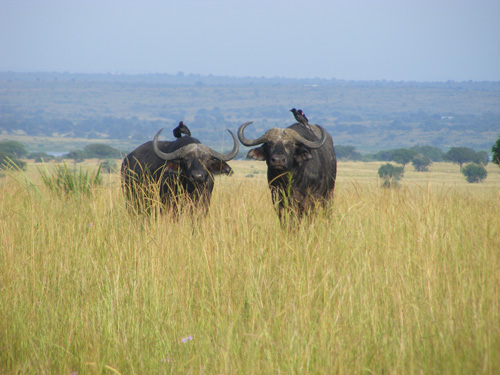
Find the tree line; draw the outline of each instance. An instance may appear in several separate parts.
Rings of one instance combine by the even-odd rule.
[[[485,151],[478,151],[465,147],[453,147],[445,153],[440,148],[428,145],[422,146],[417,145],[410,148],[401,148],[389,150],[383,150],[375,153],[367,154],[362,154],[356,150],[354,146],[337,145],[335,148],[338,159],[344,161],[394,161],[404,167],[411,162],[417,171],[427,171],[432,162],[438,162],[445,161],[459,164],[461,170],[464,163],[473,163],[487,165],[489,161],[489,154]]]
[[[96,158],[102,160],[120,159],[124,156],[124,152],[105,144],[90,144],[86,146],[81,150],[73,150],[56,158],[55,156],[42,152],[34,152],[30,153],[22,143],[17,141],[0,141],[0,169],[4,169],[13,164],[22,169],[26,167],[26,162],[20,159],[33,159],[36,163],[49,162],[55,159],[63,160],[67,158],[76,162],[80,162],[86,159],[92,159]]]
[[[399,181],[403,176],[406,165],[411,161],[416,171],[427,171],[432,161],[445,161],[454,163],[459,165],[461,172],[469,183],[475,183],[482,182],[487,176],[487,172],[485,168],[489,161],[489,157],[487,153],[483,151],[477,152],[471,149],[464,147],[454,147],[445,153],[438,154],[434,148],[427,146],[422,147],[416,146],[411,149],[400,149],[390,150],[378,155],[384,155],[384,157],[402,165],[400,167],[387,163],[381,166],[378,171],[378,175],[383,181],[382,186],[387,188],[392,187],[397,187]],[[500,135],[491,149],[492,153],[492,162],[500,166]],[[420,151],[433,151],[432,154],[425,155]],[[350,147],[348,151],[354,151]],[[464,163],[469,163],[464,167]]]
[[[422,172],[427,171],[433,162],[451,162],[459,165],[461,171],[469,182],[478,182],[487,177],[485,167],[491,159],[486,151],[475,151],[466,147],[452,147],[445,153],[440,148],[426,145],[422,146],[418,145],[408,148],[401,148],[389,150],[385,150],[370,154],[362,154],[356,150],[354,146],[344,145],[336,145],[336,157],[342,161],[392,161],[402,166],[397,168],[388,163],[379,169],[379,176],[386,180],[385,185],[391,187],[391,181],[397,182],[404,172],[405,166],[411,163],[416,171]],[[11,164],[15,164],[19,168],[24,169],[26,162],[20,159],[32,159],[36,162],[48,162],[56,158],[52,155],[42,152],[29,153],[25,146],[17,141],[0,141],[0,169],[4,169]],[[73,150],[61,156],[60,159],[71,159],[76,163],[88,159],[95,159],[106,160],[121,159],[125,153],[104,143],[86,145],[83,150]],[[492,147],[492,162],[500,166],[500,135]],[[108,160],[105,166],[109,170],[117,166]],[[465,167],[465,163],[471,163]]]

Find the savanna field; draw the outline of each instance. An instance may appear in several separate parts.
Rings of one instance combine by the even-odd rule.
[[[297,225],[281,226],[272,206],[263,163],[232,160],[233,177],[218,177],[208,215],[143,217],[129,214],[120,187],[118,173],[104,174],[103,184],[86,195],[59,196],[43,186],[37,167],[31,163],[23,176],[15,171],[0,179],[0,374],[452,374],[500,374],[500,167],[489,163],[487,180],[478,184],[467,183],[458,166],[450,163],[434,163],[428,172],[416,172],[408,165],[399,189],[382,188],[376,172],[382,163],[340,162],[334,203]],[[95,170],[97,161],[83,164]]]

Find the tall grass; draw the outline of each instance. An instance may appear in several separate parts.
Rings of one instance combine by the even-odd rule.
[[[61,165],[56,165],[53,171],[49,172],[45,165],[43,169],[39,169],[40,176],[43,183],[48,189],[61,195],[65,195],[74,193],[80,195],[86,195],[91,194],[93,188],[102,184],[101,168],[102,164],[99,165],[96,171],[92,173],[87,169],[80,167],[77,171],[76,166],[73,170],[65,163]]]
[[[41,184],[39,196],[14,181],[6,181],[0,190],[0,373],[108,374],[197,373],[250,374],[282,373],[499,374],[500,362],[500,176],[497,170],[489,170],[490,185],[464,185],[458,170],[449,173],[444,170],[425,175],[410,175],[397,190],[380,188],[376,175],[379,164],[341,163],[334,204],[294,227],[281,226],[274,210],[261,165],[252,179],[243,177],[249,164],[235,163],[236,175],[217,179],[209,215],[140,216],[128,214],[117,176],[82,199],[59,199]]]

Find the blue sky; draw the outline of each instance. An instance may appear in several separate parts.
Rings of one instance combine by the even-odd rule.
[[[0,0],[0,71],[48,71],[90,73],[187,73],[238,76],[309,78],[333,78],[354,80],[435,81],[500,80],[500,0],[336,0],[332,1],[254,0],[248,2],[227,0],[186,0],[178,1],[162,0],[121,1],[101,0]]]

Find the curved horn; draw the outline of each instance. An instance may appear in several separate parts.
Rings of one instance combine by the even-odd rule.
[[[266,134],[258,138],[254,139],[249,139],[244,136],[244,129],[249,125],[253,123],[252,121],[243,124],[239,127],[238,132],[238,137],[241,143],[246,146],[253,146],[258,145],[264,143],[269,140],[268,139],[266,135]]]
[[[159,148],[157,144],[159,136],[163,129],[163,128],[158,131],[153,140],[153,146],[155,154],[161,159],[166,160],[172,160],[177,159],[183,156],[187,151],[186,146],[182,147],[175,151],[171,153],[165,153],[159,150]]]
[[[303,145],[312,149],[316,149],[321,147],[325,142],[327,137],[327,133],[325,129],[322,127],[318,125],[316,125],[320,130],[322,134],[321,135],[320,139],[316,141],[310,141],[306,139],[300,135],[295,131],[290,129],[285,129],[285,132],[297,142],[303,144]]]
[[[239,144],[237,139],[233,132],[231,130],[227,129],[228,131],[231,135],[234,143],[232,151],[226,154],[221,154],[211,149],[210,148],[210,153],[212,156],[217,158],[225,162],[230,160],[234,158],[237,154],[239,150]]]
[[[196,143],[197,144],[189,144],[176,150],[176,151],[169,153],[165,153],[159,150],[159,148],[157,144],[159,136],[163,129],[160,129],[155,136],[153,140],[153,146],[155,154],[160,158],[164,160],[171,160],[178,159],[182,157],[187,153],[197,148],[209,153],[212,156],[220,159],[223,161],[228,161],[234,158],[237,154],[239,150],[239,145],[236,136],[228,128],[228,130],[233,138],[234,145],[232,151],[226,154],[219,153],[204,145]]]

